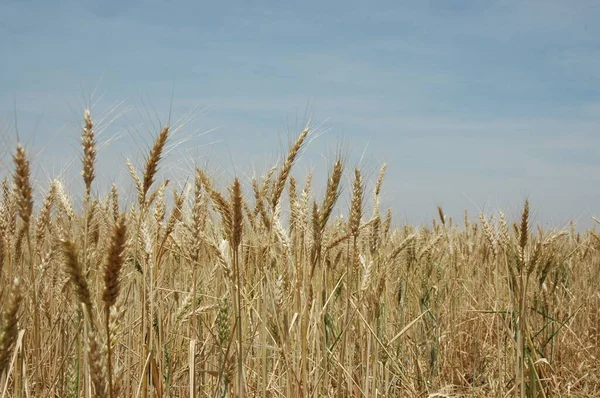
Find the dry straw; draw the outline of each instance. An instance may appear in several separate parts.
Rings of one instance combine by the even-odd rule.
[[[127,162],[138,194],[134,204],[127,201],[117,184],[97,184],[95,125],[87,111],[81,133],[84,190],[71,196],[61,181],[53,181],[34,215],[30,164],[24,147],[16,146],[13,178],[2,182],[0,210],[0,377],[1,396],[164,397],[192,393],[202,396],[336,396],[341,397],[374,396],[600,396],[598,310],[598,269],[600,238],[596,231],[549,231],[533,227],[528,201],[515,224],[501,213],[470,221],[466,212],[464,226],[452,222],[451,214],[439,207],[432,224],[394,226],[391,209],[380,209],[386,165],[382,166],[370,198],[365,198],[364,173],[357,168],[346,176],[342,159],[334,159],[323,192],[317,200],[310,173],[302,186],[291,174],[311,133],[302,131],[279,165],[266,170],[266,176],[245,180],[217,181],[200,169],[194,170],[193,184],[175,182],[173,198],[165,196],[169,181],[157,177],[171,132],[168,126],[159,132],[140,172]],[[343,176],[350,181],[349,207],[343,210],[338,204]],[[17,274],[22,286],[10,283]],[[96,191],[96,187],[109,187],[109,192]],[[364,210],[372,207],[369,219]]]

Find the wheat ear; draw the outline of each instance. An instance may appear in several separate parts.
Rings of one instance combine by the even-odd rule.
[[[91,111],[87,108],[84,112],[84,125],[82,129],[81,140],[83,151],[82,163],[83,165],[82,174],[85,185],[86,193],[86,197],[90,197],[91,185],[95,177],[96,146],[95,139],[94,127],[91,116]]]
[[[162,155],[168,136],[170,130],[170,126],[165,126],[157,137],[146,161],[145,172],[144,170],[142,189],[142,198],[145,199],[150,188],[154,181],[154,178],[158,170],[158,163],[160,162]]]
[[[18,331],[18,313],[22,299],[19,286],[19,280],[15,279],[13,283],[7,306],[2,318],[2,327],[0,335],[0,377],[7,367],[15,343],[17,339]]]
[[[320,211],[320,218],[319,227],[321,232],[324,231],[325,227],[332,212],[335,204],[340,194],[339,187],[343,171],[343,165],[341,159],[338,159],[334,165],[333,171],[328,181],[326,192],[322,207]]]
[[[515,226],[516,231],[517,229],[519,239],[518,256],[519,270],[522,270],[525,265],[526,260],[525,256],[526,247],[528,242],[529,228],[529,203],[526,199],[524,206],[523,212],[521,218],[521,222],[519,226]]]
[[[27,158],[25,150],[19,143],[13,159],[15,165],[14,182],[17,195],[17,203],[19,211],[19,215],[23,221],[25,230],[29,229],[28,228],[32,213],[33,207],[33,193],[30,181],[30,164]]]
[[[88,334],[88,355],[91,378],[95,391],[95,396],[101,398],[106,398],[107,394],[107,389],[102,361],[102,350],[94,332],[90,331]]]
[[[214,189],[210,181],[204,172],[200,170],[199,175],[210,197],[213,202],[214,206],[221,216],[225,232],[225,236],[229,239],[232,235],[233,231],[233,216],[231,211],[231,207],[229,203],[223,196],[223,195]]]
[[[359,233],[360,222],[362,217],[363,188],[362,178],[360,170],[355,169],[355,177],[353,187],[353,195],[351,205],[349,221],[349,232],[354,238],[358,237]]]
[[[72,284],[75,286],[75,293],[80,302],[85,306],[89,321],[93,329],[94,325],[92,311],[93,307],[89,287],[87,281],[82,272],[78,259],[77,250],[74,243],[71,241],[62,240],[61,242],[65,263],[66,271]]]
[[[285,162],[284,163],[280,173],[274,185],[273,194],[271,198],[271,203],[272,209],[276,208],[282,194],[287,179],[289,175],[295,160],[310,130],[308,128],[302,131],[302,132],[292,147],[291,147]]]
[[[102,298],[107,309],[115,304],[120,290],[119,278],[124,259],[123,255],[125,247],[126,228],[125,219],[125,214],[123,213],[118,217],[113,229],[108,257],[104,269],[104,280],[105,284]]]

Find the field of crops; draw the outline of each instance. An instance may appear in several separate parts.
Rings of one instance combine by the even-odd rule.
[[[583,234],[574,227],[544,231],[531,222],[529,203],[524,202],[519,220],[508,220],[503,213],[464,215],[459,221],[446,216],[441,206],[427,226],[398,225],[392,212],[380,206],[380,192],[385,189],[385,164],[375,181],[365,181],[363,174],[340,158],[331,163],[325,188],[313,189],[311,175],[296,175],[293,164],[312,133],[309,128],[302,131],[279,163],[263,176],[218,181],[201,168],[179,183],[157,178],[165,148],[171,138],[169,125],[155,132],[154,143],[143,164],[126,164],[136,188],[136,201],[125,201],[120,185],[100,195],[95,188],[97,139],[92,114],[84,112],[80,141],[84,192],[68,192],[64,181],[52,181],[47,192],[34,192],[31,169],[35,160],[26,146],[11,148],[13,165],[2,185],[0,212],[0,397],[453,397],[464,396],[487,397],[600,396],[600,236],[591,230]]]

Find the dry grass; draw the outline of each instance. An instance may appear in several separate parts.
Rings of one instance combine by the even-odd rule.
[[[553,396],[600,397],[600,236],[594,232],[546,231],[533,226],[527,201],[518,222],[511,225],[503,214],[479,214],[479,221],[457,224],[439,207],[430,226],[393,226],[391,210],[382,215],[380,199],[386,166],[371,187],[358,168],[347,175],[343,158],[335,159],[322,198],[314,197],[310,175],[303,181],[292,176],[293,166],[311,132],[306,128],[291,147],[281,166],[251,180],[215,181],[202,169],[196,169],[189,185],[174,191],[169,201],[168,181],[160,181],[158,171],[170,128],[160,130],[141,170],[141,178],[132,162],[127,164],[137,189],[137,203],[118,203],[123,193],[114,183],[105,196],[95,194],[96,142],[91,114],[85,111],[82,135],[83,204],[79,210],[61,182],[53,181],[35,213],[28,152],[20,144],[15,150],[13,179],[3,181],[0,208],[0,397],[173,397],[193,395],[207,397],[363,397]],[[339,218],[339,199],[347,180],[349,210]]]

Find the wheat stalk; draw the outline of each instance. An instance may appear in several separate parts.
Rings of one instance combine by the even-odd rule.
[[[113,380],[112,350],[110,328],[110,309],[116,302],[120,289],[120,274],[124,259],[123,254],[125,249],[126,233],[125,214],[121,214],[114,225],[112,233],[110,247],[104,269],[104,280],[105,284],[102,298],[105,306],[105,325],[107,344],[107,364],[109,397],[114,398]]]

